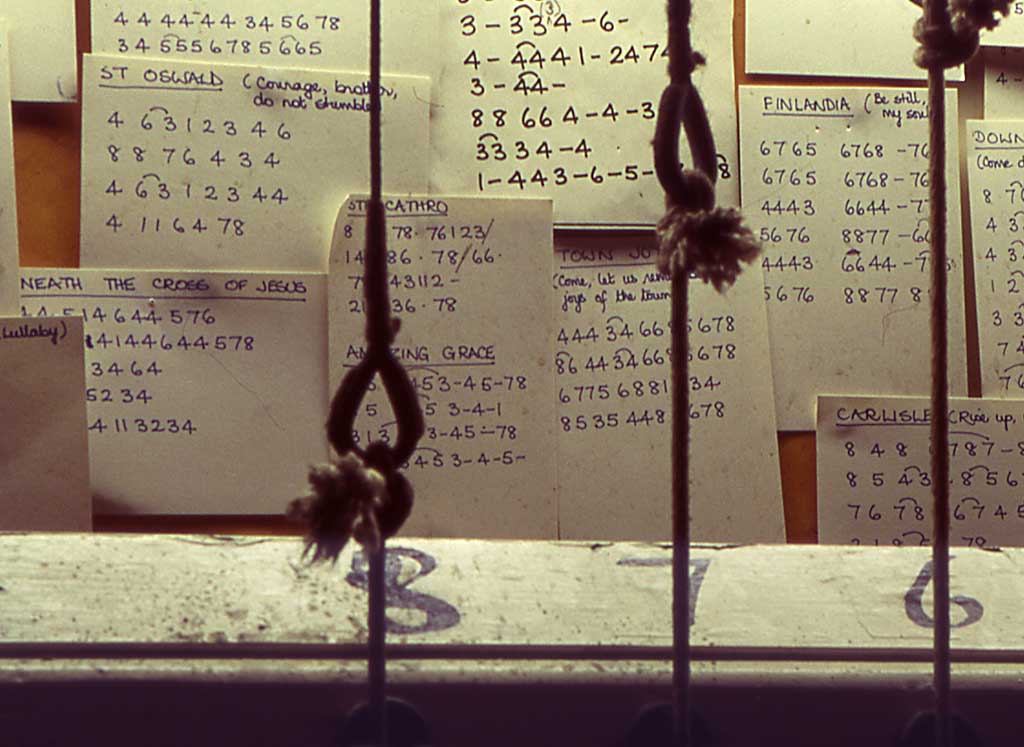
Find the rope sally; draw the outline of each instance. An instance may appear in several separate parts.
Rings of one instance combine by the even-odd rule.
[[[364,267],[364,288],[367,350],[362,361],[346,373],[332,401],[327,426],[327,438],[339,457],[325,467],[314,467],[309,475],[313,495],[293,503],[291,512],[308,521],[307,552],[312,548],[314,560],[336,559],[352,535],[371,552],[399,530],[411,511],[414,496],[411,485],[396,469],[411,457],[425,428],[418,398],[405,369],[390,350],[400,326],[398,319],[391,317],[386,254],[386,217],[381,195],[380,0],[371,0],[370,87],[370,138],[371,192],[366,215],[366,257]],[[353,428],[359,409],[375,375],[380,376],[398,425],[395,445],[374,440],[363,450],[354,443]]]
[[[743,225],[739,210],[715,205],[714,183],[717,175],[717,154],[707,112],[690,76],[706,60],[693,50],[690,33],[691,0],[668,0],[669,83],[660,98],[654,143],[655,170],[666,196],[666,212],[656,230],[659,246],[658,269],[671,279],[672,361],[673,617],[673,702],[671,708],[655,707],[642,712],[626,740],[627,745],[673,744],[682,747],[708,742],[707,730],[690,714],[689,691],[690,669],[689,630],[689,382],[687,357],[688,285],[691,274],[721,291],[731,285],[740,273],[742,262],[752,262],[761,250],[748,227]],[[682,169],[679,155],[680,130],[685,131],[695,169]]]
[[[666,195],[667,212],[657,227],[659,250],[658,269],[671,277],[677,272],[694,275],[713,284],[719,292],[734,282],[740,271],[740,262],[752,262],[761,249],[749,229],[743,226],[739,211],[731,207],[715,207],[714,183],[717,176],[717,155],[709,119],[699,93],[692,81],[692,73],[705,62],[704,57],[693,50],[690,34],[691,0],[670,0],[668,7],[669,45],[669,83],[660,98],[654,143],[655,172]],[[681,126],[685,132],[694,165],[693,169],[680,169],[679,146]]]
[[[945,103],[944,69],[965,63],[977,51],[981,28],[992,29],[998,24],[997,14],[1008,15],[1010,0],[952,0],[947,7],[947,0],[910,0],[925,10],[915,24],[914,35],[921,46],[915,53],[915,63],[928,71],[929,121],[929,193],[931,241],[930,249],[931,388],[931,460],[933,516],[932,564],[934,569],[933,632],[933,683],[936,712],[916,714],[900,739],[903,747],[933,745],[944,747],[979,743],[966,722],[952,715],[951,699],[949,556],[949,452],[948,393],[947,254]]]

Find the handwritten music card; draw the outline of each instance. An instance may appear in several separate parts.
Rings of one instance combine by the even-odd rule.
[[[929,268],[928,131],[926,92],[922,89],[813,87],[740,87],[744,214],[764,247],[763,265],[776,395],[776,415],[781,430],[813,430],[815,396],[820,393],[921,395],[928,393],[929,349]],[[966,395],[963,280],[958,179],[956,93],[947,91],[947,162],[950,385],[954,395]]]
[[[432,190],[442,193],[544,197],[554,200],[554,220],[559,227],[651,228],[664,213],[664,197],[653,170],[651,148],[658,101],[667,82],[666,14],[662,4],[612,0],[602,2],[513,4],[478,0],[441,0],[442,70],[432,113]],[[731,3],[697,0],[693,15],[693,42],[709,59],[693,76],[710,116],[718,154],[718,200],[736,205],[738,198]],[[693,163],[683,138],[680,155],[683,162]]]
[[[875,545],[929,545],[932,538],[932,514],[930,448],[931,407],[928,398],[821,397],[818,401],[817,457],[819,541],[823,543]],[[1024,481],[1024,402],[951,398],[949,409],[951,544],[980,547],[1024,545],[1024,501],[1018,489]]]
[[[838,0],[828,3],[820,3],[813,0],[746,0],[746,72],[797,75],[924,79],[927,72],[914,63],[913,55],[918,45],[912,34],[915,21],[922,16],[922,10],[909,2],[891,2],[887,0]],[[947,71],[947,79],[963,81],[963,67]]]
[[[919,44],[913,38],[913,25],[923,11],[909,2],[902,3],[885,0],[838,0],[828,3],[818,3],[811,0],[746,0],[746,72],[786,75],[807,75],[876,78],[926,79],[926,72],[914,64],[913,53]],[[964,80],[964,68],[957,68],[946,72],[947,80]]]
[[[1024,299],[1024,178],[1024,120],[991,121],[968,120],[968,173],[974,258],[974,271],[981,367],[981,385],[983,396],[1018,398],[1024,395]]]
[[[248,0],[136,0],[94,0],[90,3],[93,52],[226,63],[301,67],[306,69],[365,70],[369,68],[369,4],[355,0],[304,0],[283,5],[265,0],[255,3]],[[439,21],[436,0],[410,2],[382,1],[382,66],[385,71],[433,76],[437,58],[435,40]]]
[[[982,50],[984,62],[984,115],[986,119],[1024,118],[1024,49],[1003,47],[1001,48],[986,48]]]
[[[555,494],[555,434],[550,414],[553,388],[551,291],[552,241],[550,200],[414,197],[387,200],[387,222],[390,305],[402,326],[392,349],[408,370],[426,418],[426,432],[405,470],[416,490],[416,508],[402,532],[415,536],[453,536],[547,538],[557,537]],[[365,304],[362,285],[365,254],[365,198],[350,197],[339,211],[331,256],[328,307],[331,392],[364,355]],[[373,440],[395,441],[398,426],[379,377],[376,389],[363,400],[355,425],[357,445],[364,447]]]
[[[243,514],[280,514],[291,499],[305,492],[307,467],[326,458],[325,283],[324,274],[286,274],[27,268],[22,271],[23,313],[34,321],[82,319],[85,325],[85,385],[93,494],[100,513]]]
[[[77,99],[77,65],[75,7],[73,0],[6,0],[0,15],[7,21],[10,35],[12,98],[19,101],[65,102]]]
[[[562,538],[664,540],[671,536],[671,332],[670,281],[655,270],[653,241],[639,238],[626,250],[621,239],[559,237],[555,255],[556,328],[557,422],[559,453],[559,525]],[[737,282],[724,296],[698,280],[690,281],[689,356],[692,536],[700,541],[784,542],[784,531],[771,369],[760,266],[746,267]]]
[[[18,277],[19,255],[15,182],[10,87],[9,45],[5,23],[0,19],[0,315],[15,315],[18,310]]]
[[[90,530],[92,517],[84,390],[83,329],[82,319],[27,319],[0,316],[0,420],[4,425],[0,433],[0,530]]]
[[[1019,0],[1009,3],[1010,13],[1007,17],[997,16],[1000,20],[999,25],[991,31],[982,30],[980,42],[982,46],[1001,47],[1024,47],[1024,1]]]
[[[325,270],[334,215],[348,192],[369,187],[369,100],[366,74],[110,57],[87,56],[84,77],[81,255],[86,266],[233,268],[318,271]],[[421,189],[427,184],[429,81],[425,78],[387,75],[382,82],[384,183],[398,192]]]

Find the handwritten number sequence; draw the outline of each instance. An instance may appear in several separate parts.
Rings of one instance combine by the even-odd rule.
[[[604,76],[606,71],[625,69],[647,71],[652,65],[664,68],[668,49],[661,42],[630,42],[633,25],[628,14],[601,8],[579,16],[564,12],[557,3],[536,8],[520,2],[508,15],[492,7],[459,2],[467,11],[457,18],[457,30],[463,41],[462,62],[466,93],[472,103],[467,113],[476,135],[473,156],[479,167],[475,180],[478,192],[541,192],[578,185],[597,186],[626,185],[650,180],[654,174],[648,163],[627,158],[620,160],[596,144],[598,128],[617,128],[620,122],[645,122],[645,128],[652,131],[657,105],[653,99],[586,100],[572,97],[575,88],[568,81],[582,75]],[[719,155],[719,178],[732,178],[732,170],[724,156]],[[489,101],[523,102],[488,108]]]
[[[928,201],[926,196],[901,201],[885,195],[894,187],[910,185],[923,192],[928,186],[926,165],[900,168],[894,159],[926,159],[927,143],[907,142],[897,148],[865,140],[841,140],[837,145],[826,145],[824,141],[794,138],[763,139],[756,148],[764,160],[758,181],[768,197],[756,204],[766,222],[758,228],[758,236],[767,249],[761,265],[768,281],[774,275],[807,275],[807,279],[792,283],[774,283],[765,285],[765,300],[772,303],[813,304],[820,295],[814,284],[815,270],[828,264],[826,257],[809,249],[824,239],[814,236],[810,224],[799,221],[819,214],[814,196],[825,178],[817,165],[824,155],[845,165],[839,181],[846,196],[840,206],[846,221],[830,239],[843,249],[834,255],[839,270],[852,279],[889,278],[889,284],[841,287],[842,303],[891,306],[908,301],[918,305],[927,297],[927,282],[907,287],[901,284],[907,268],[923,274],[929,271],[928,243],[930,236],[927,219]],[[898,242],[922,245],[914,257],[909,258],[901,251],[883,251]],[[909,230],[902,230],[907,215],[915,216]],[[898,218],[901,224],[865,223],[860,221],[887,221]],[[957,259],[948,260],[947,271],[957,268]]]
[[[933,487],[929,466],[930,448],[917,454],[903,441],[858,442],[850,440],[843,444],[844,455],[851,465],[844,475],[847,514],[865,534],[849,538],[855,544],[926,545],[930,543],[931,510],[928,491]],[[954,460],[950,484],[955,492],[952,500],[951,513],[955,541],[970,546],[982,547],[989,543],[991,527],[1024,520],[1024,497],[1008,501],[1002,496],[1024,484],[1024,470],[996,469],[983,461],[1007,455],[1024,459],[1024,441],[1000,443],[988,438],[965,438],[954,436],[949,445],[950,457]],[[871,525],[902,527],[894,535]],[[883,496],[886,491],[899,495],[889,503]],[[1003,424],[1006,429],[1014,424],[1007,420]]]
[[[38,316],[80,316],[86,323],[87,387],[84,395],[89,407],[88,431],[92,437],[111,437],[123,434],[184,438],[200,433],[201,425],[199,415],[146,417],[134,416],[139,409],[147,410],[162,401],[163,391],[160,385],[177,356],[188,352],[223,355],[243,355],[255,353],[259,348],[256,335],[220,333],[217,315],[207,307],[94,305],[79,308],[69,307],[51,308],[44,304],[35,309],[24,308],[23,313]],[[267,287],[284,287],[274,281],[267,281]],[[288,286],[290,290],[305,292],[305,288]],[[124,353],[144,357],[119,357]]]
[[[1024,335],[1020,331],[1024,324],[1024,273],[1020,266],[1024,251],[1024,183],[1019,176],[1020,165],[1024,162],[1018,142],[1020,135],[1013,128],[992,124],[970,132],[975,153],[970,163],[972,191],[980,197],[975,208],[974,228],[979,306],[979,314],[987,317],[981,324],[980,334],[983,359],[983,390],[986,395],[1019,396],[1024,390],[1024,374],[1020,371],[1024,358]]]
[[[114,175],[102,192],[114,211],[100,219],[111,234],[123,233],[201,236],[206,233],[229,238],[246,238],[247,219],[243,215],[262,208],[284,208],[292,197],[286,188],[272,181],[281,170],[284,160],[279,149],[293,142],[293,133],[286,122],[274,122],[258,119],[247,122],[185,115],[162,105],[150,105],[143,111],[132,114],[116,108],[105,120],[110,132],[118,138],[140,134],[148,138],[163,136],[159,147],[147,140],[134,145],[119,139],[106,144],[106,155]],[[227,179],[229,173],[239,170],[267,181],[245,184],[240,181],[216,183],[183,180],[176,174],[192,169],[206,173],[223,170]],[[237,206],[247,213],[235,214],[185,213],[182,209],[189,203],[209,209],[218,204]],[[167,206],[166,211],[139,215],[123,202],[132,200]],[[165,145],[167,137],[183,137],[186,141],[175,145]],[[209,138],[209,147],[200,145]]]
[[[217,17],[198,11],[181,14],[150,12],[129,15],[122,10],[113,17],[112,24],[120,35],[116,39],[117,51],[122,54],[144,55],[155,54],[180,56],[189,55],[236,57],[260,56],[301,57],[316,57],[322,55],[337,33],[346,29],[342,19],[335,15],[296,13],[277,15],[253,15],[233,16],[230,12]]]

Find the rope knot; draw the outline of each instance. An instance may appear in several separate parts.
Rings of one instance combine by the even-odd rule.
[[[682,57],[680,63],[678,72],[688,78],[697,68],[706,64],[706,59],[702,53],[691,49],[689,54]]]
[[[659,222],[656,232],[659,244],[658,270],[670,276],[677,272],[692,273],[721,292],[734,283],[741,270],[740,262],[754,262],[761,249],[749,228],[743,224],[740,212],[732,207],[715,207],[707,210],[691,211],[678,206],[671,206]]]
[[[351,450],[326,464],[311,467],[308,477],[312,493],[291,502],[288,509],[289,518],[301,521],[307,525],[305,554],[313,553],[312,562],[327,560],[335,562],[351,537],[368,549],[376,549],[381,541],[397,532],[411,511],[413,490],[407,480],[395,471],[386,445],[375,441],[367,448],[365,458]]]
[[[927,69],[938,67],[945,68],[957,67],[971,58],[977,50],[980,38],[979,30],[962,16],[958,16],[949,23],[932,25],[926,23],[922,17],[916,21],[914,27],[914,36],[921,46],[915,51],[914,60],[919,67]]]
[[[993,29],[998,25],[1000,20],[997,15],[1008,16],[1011,10],[1011,0],[954,0],[951,4],[954,16],[961,16],[977,28]]]
[[[999,24],[999,15],[1006,16],[1010,14],[1010,0],[952,0],[949,14],[943,23],[929,24],[921,17],[915,22],[914,37],[921,44],[914,54],[915,64],[926,69],[937,67],[950,68],[966,63],[976,52],[979,45],[981,28],[992,30]]]

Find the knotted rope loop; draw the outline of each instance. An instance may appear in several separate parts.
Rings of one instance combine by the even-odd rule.
[[[979,45],[981,28],[992,30],[999,24],[998,14],[1005,16],[1010,13],[1010,0],[953,0],[949,10],[943,14],[942,22],[928,23],[923,16],[914,23],[914,37],[921,45],[914,53],[915,64],[923,68],[952,68],[965,63],[975,54]],[[922,5],[921,0],[911,0],[918,6]]]
[[[693,210],[710,210],[714,203],[713,185],[717,176],[717,156],[708,116],[700,96],[692,82],[692,73],[706,61],[703,55],[693,49],[690,31],[691,7],[690,2],[675,2],[669,1],[668,8],[669,83],[662,94],[659,103],[654,143],[655,169],[669,205],[687,207]],[[679,155],[680,126],[685,130],[694,168],[705,176],[709,183],[701,183],[695,176],[682,171]]]
[[[400,465],[409,459],[424,431],[424,423],[416,392],[404,368],[388,348],[374,349],[370,348],[362,361],[346,373],[333,399],[327,425],[328,439],[339,456],[352,451],[364,459],[367,455],[354,441],[354,425],[361,404],[375,374],[380,376],[397,422],[397,436],[394,445],[383,445],[388,453],[388,460],[391,464]]]
[[[690,3],[669,3],[670,82],[663,92],[659,104],[654,143],[655,172],[666,195],[667,211],[656,228],[659,247],[658,268],[663,274],[691,273],[712,284],[720,291],[734,282],[740,271],[740,262],[753,260],[761,250],[750,231],[744,226],[738,210],[715,207],[715,183],[717,176],[717,153],[708,116],[699,93],[692,83],[690,74],[706,60],[692,49],[689,30]],[[682,169],[679,154],[680,129],[685,130],[694,169]]]
[[[708,117],[698,92],[687,79],[683,84],[670,83],[663,92],[660,102],[654,145],[655,169],[666,196],[668,209],[658,225],[656,233],[659,245],[658,270],[667,276],[679,272],[694,274],[720,291],[734,283],[741,269],[740,262],[753,262],[761,249],[737,210],[715,206],[714,180],[717,175],[717,155]],[[696,169],[681,169],[679,156],[680,124],[685,130]]]
[[[366,353],[362,361],[346,373],[332,400],[327,425],[328,440],[338,455],[328,465],[312,467],[309,474],[311,494],[292,502],[288,514],[307,523],[306,553],[313,549],[313,560],[336,559],[350,538],[355,538],[368,550],[379,548],[382,541],[396,533],[410,514],[413,501],[412,486],[396,469],[411,457],[425,428],[417,394],[405,369],[390,350],[400,325],[390,314],[385,245],[385,213],[381,199],[370,197],[367,212],[364,296],[366,303]],[[378,374],[396,418],[397,434],[394,445],[374,440],[363,450],[355,442],[355,421],[365,396]]]
[[[399,328],[398,320],[391,317],[387,280],[387,262],[384,248],[385,234],[384,206],[379,199],[370,199],[367,212],[367,252],[364,289],[367,319],[366,333],[367,349],[363,360],[347,372],[332,401],[327,426],[329,442],[340,456],[351,451],[364,458],[368,455],[355,444],[353,430],[359,408],[375,374],[379,374],[396,419],[397,435],[394,446],[382,446],[388,450],[387,461],[389,465],[400,465],[410,458],[425,428],[417,394],[405,369],[389,349]]]
[[[687,80],[682,84],[671,83],[665,88],[660,99],[654,141],[654,161],[656,174],[670,204],[694,210],[710,210],[714,204],[714,182],[717,176],[717,156],[709,121],[700,96],[696,89]],[[679,148],[681,128],[685,130],[695,170],[682,170]]]

